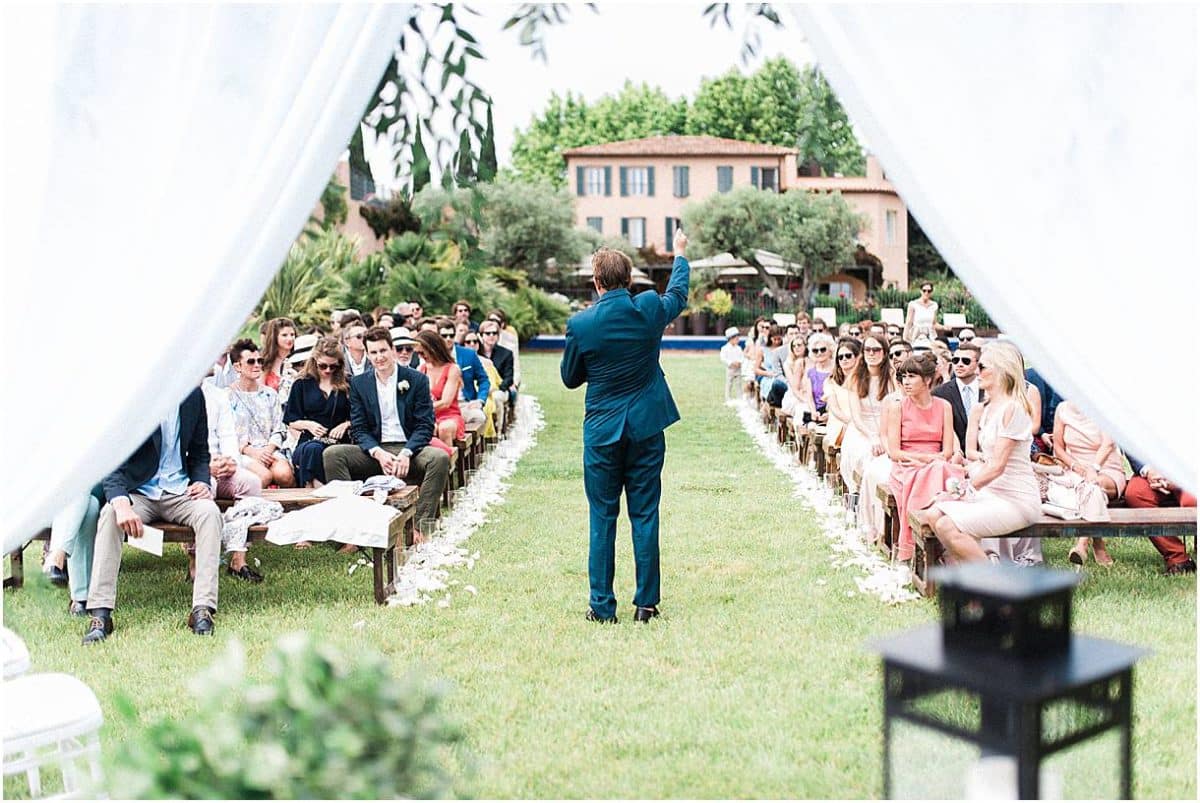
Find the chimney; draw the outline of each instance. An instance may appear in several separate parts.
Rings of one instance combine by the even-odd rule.
[[[869,152],[866,157],[866,175],[868,179],[880,181],[885,180],[883,170],[877,158]]]

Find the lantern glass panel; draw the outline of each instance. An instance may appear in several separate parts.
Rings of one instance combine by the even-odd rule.
[[[967,794],[967,779],[972,767],[978,764],[981,752],[978,746],[970,742],[903,719],[894,719],[891,726],[889,761],[891,783],[890,798],[900,800],[927,799],[947,800],[965,798]]]
[[[1117,729],[1113,729],[1044,758],[1041,765],[1042,778],[1051,777],[1057,779],[1060,786],[1060,798],[1076,800],[1116,800],[1121,798],[1120,768],[1121,764],[1120,735]],[[1039,795],[1044,799],[1049,798],[1047,791],[1044,787]]]

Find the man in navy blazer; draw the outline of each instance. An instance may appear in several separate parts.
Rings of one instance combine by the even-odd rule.
[[[102,641],[113,631],[112,613],[116,602],[116,588],[124,537],[142,537],[145,522],[162,521],[190,526],[195,533],[196,569],[188,626],[198,635],[211,635],[214,628],[212,616],[217,607],[222,515],[213,500],[210,479],[207,414],[203,393],[196,387],[128,458],[101,481],[108,504],[100,511],[87,604],[91,619],[82,642],[86,645]]]
[[[322,454],[327,480],[361,480],[378,474],[390,474],[420,485],[417,506],[417,537],[424,538],[420,522],[435,519],[449,473],[449,458],[445,451],[429,445],[434,433],[435,419],[429,382],[425,374],[397,363],[390,330],[373,326],[365,335],[367,356],[373,368],[350,380],[351,437],[355,444],[331,445]]]
[[[661,495],[661,473],[665,455],[664,429],[680,418],[659,363],[663,330],[687,304],[690,269],[683,253],[688,241],[680,229],[674,236],[675,259],[666,294],[629,294],[633,263],[620,251],[602,249],[592,256],[593,282],[599,297],[591,307],[572,316],[567,325],[560,377],[569,389],[587,383],[584,429],[584,483],[590,511],[589,577],[591,590],[588,620],[616,623],[616,600],[613,590],[616,524],[622,491],[626,493],[636,565],[635,621],[645,622],[657,615],[660,598],[659,533],[659,506]]]

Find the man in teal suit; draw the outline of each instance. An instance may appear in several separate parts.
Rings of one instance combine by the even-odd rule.
[[[566,387],[574,389],[587,382],[584,428],[584,484],[590,510],[589,574],[591,591],[588,620],[616,623],[616,599],[613,592],[616,526],[621,494],[624,489],[631,524],[636,568],[635,621],[646,622],[657,615],[660,596],[659,537],[659,507],[665,446],[664,429],[680,418],[659,363],[663,330],[686,307],[689,283],[689,266],[683,254],[688,238],[678,229],[674,238],[675,260],[666,293],[629,294],[633,263],[620,251],[602,249],[592,256],[593,280],[599,299],[590,307],[569,318],[560,375]]]

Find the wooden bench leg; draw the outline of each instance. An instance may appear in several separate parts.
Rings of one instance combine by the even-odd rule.
[[[372,555],[373,577],[374,594],[375,602],[381,605],[385,603],[388,595],[383,579],[384,575],[384,567],[385,557],[390,550],[382,548],[372,548]]]
[[[914,587],[923,597],[930,598],[936,594],[936,585],[929,575],[929,571],[932,566],[936,565],[943,552],[940,541],[933,535],[923,528],[920,533],[914,531],[914,553],[911,565],[911,579]]]
[[[23,547],[9,554],[10,560],[10,577],[3,579],[3,588],[9,588],[18,589],[23,587]]]

